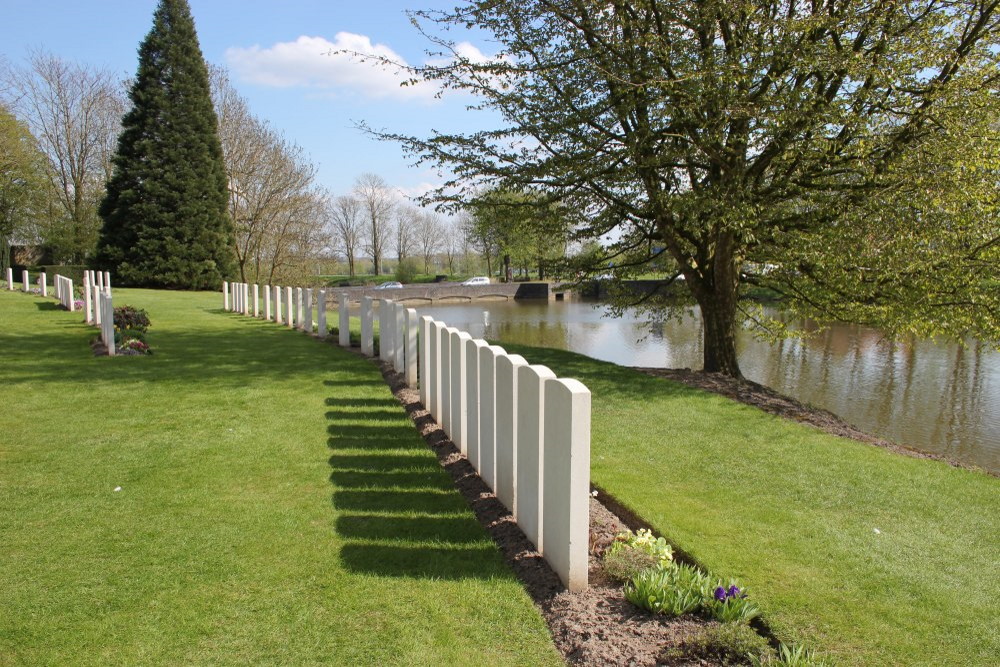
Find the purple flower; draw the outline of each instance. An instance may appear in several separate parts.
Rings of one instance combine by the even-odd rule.
[[[727,598],[727,593],[726,589],[720,586],[715,589],[714,594],[715,599],[723,603]]]
[[[741,593],[740,588],[733,584],[727,591],[727,597],[739,597]]]

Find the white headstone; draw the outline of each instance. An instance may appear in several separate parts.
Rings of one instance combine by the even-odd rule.
[[[278,324],[284,324],[282,296],[283,289],[279,286],[275,286],[275,322]]]
[[[496,393],[495,397],[496,459],[496,485],[494,489],[498,499],[517,517],[516,497],[517,431],[517,384],[519,367],[528,365],[525,359],[519,355],[505,355],[497,356],[495,381]]]
[[[8,267],[6,273],[8,290],[14,290],[13,276],[13,272],[12,268]]]
[[[30,291],[29,284],[30,284],[29,277],[29,273],[26,269],[22,271],[23,287],[23,291],[27,293]]]
[[[295,324],[295,319],[293,295],[293,287],[287,286],[285,290],[286,312],[286,325],[290,328],[294,328]]]
[[[303,288],[297,287],[295,290],[296,320],[297,328],[303,331],[304,327],[305,312],[304,314],[304,295]]]
[[[229,284],[226,280],[223,283],[223,290],[224,310],[229,312],[230,308],[230,297]]]
[[[545,382],[545,406],[546,416],[544,429],[543,536],[545,558],[571,592],[586,590],[588,583],[591,398],[590,391],[580,382],[570,379],[558,379]]]
[[[257,319],[260,315],[260,308],[259,289],[260,289],[258,284],[254,284],[252,287],[253,311],[253,316]]]
[[[372,356],[374,351],[373,330],[373,320],[372,297],[363,297],[361,301],[361,345],[362,353],[367,356]]]
[[[104,272],[104,279],[105,289],[109,291],[110,292],[112,285],[111,287],[111,283],[110,272],[105,271],[107,272]]]
[[[466,447],[469,460],[478,473],[481,469],[481,461],[479,445],[479,403],[480,399],[479,372],[479,352],[481,348],[489,347],[485,340],[471,338],[465,342],[465,354],[466,364],[465,398],[466,426],[465,431]]]
[[[478,443],[480,464],[479,471],[481,477],[491,489],[496,490],[496,421],[495,417],[496,403],[496,385],[495,378],[497,357],[505,354],[504,349],[498,346],[479,347],[479,426]]]
[[[450,380],[451,404],[450,438],[458,447],[462,454],[467,454],[467,418],[466,389],[467,375],[465,342],[472,338],[467,332],[458,331],[451,335],[450,353],[451,357]]]
[[[406,308],[401,304],[396,303],[394,307],[393,338],[394,357],[392,361],[394,369],[397,373],[403,373],[405,369],[406,339]]]
[[[91,276],[89,271],[84,271],[84,293],[85,315],[85,320],[87,324],[95,324],[93,295],[91,283]],[[227,302],[228,300],[228,290],[227,292]],[[58,275],[57,277],[57,286],[58,284]]]
[[[431,330],[433,319],[429,316],[419,316],[419,332],[418,345],[419,349],[418,358],[418,376],[420,401],[425,408],[430,412],[429,397],[429,375],[431,336]]]
[[[427,400],[426,407],[437,423],[442,424],[441,413],[442,406],[441,391],[442,364],[441,359],[441,342],[445,327],[444,323],[432,320],[430,326],[427,380]]]
[[[303,290],[304,297],[303,301],[304,313],[305,317],[301,329],[309,334],[312,334],[313,328],[313,291],[310,287]]]
[[[418,383],[418,341],[419,319],[416,310],[411,308],[405,309],[406,326],[405,359],[404,378],[407,385],[412,388],[416,387]]]
[[[317,311],[317,334],[319,338],[324,339],[326,338],[328,333],[327,326],[326,299],[326,289],[319,289],[317,295],[317,301],[316,305]]]
[[[264,285],[264,313],[265,311],[264,319],[268,321],[272,321],[272,298],[271,300],[272,289],[270,285]]]
[[[73,286],[73,281],[67,279],[67,306],[71,313],[75,311],[75,294]]]
[[[41,292],[41,296],[46,297],[48,296],[47,287],[47,276],[45,272],[41,272],[39,278],[39,284]]]
[[[459,332],[456,328],[444,326],[439,332],[440,336],[439,341],[439,394],[440,398],[438,422],[447,435],[451,438],[451,413],[452,397],[450,388],[452,375],[451,370],[452,360],[451,351],[452,333]]]
[[[340,293],[338,297],[338,342],[341,347],[350,347],[350,320],[348,304],[348,298],[346,293]]]
[[[522,366],[518,370],[516,490],[517,523],[531,542],[542,552],[544,528],[542,511],[544,438],[543,427],[545,417],[544,384],[557,376],[549,369],[541,365]]]

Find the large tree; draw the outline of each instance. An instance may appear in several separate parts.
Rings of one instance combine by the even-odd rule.
[[[891,2],[872,0],[516,0],[482,0],[445,12],[418,12],[425,30],[452,60],[415,70],[413,76],[471,92],[505,119],[502,127],[468,135],[407,136],[375,132],[380,137],[401,141],[416,158],[451,169],[456,176],[434,195],[459,203],[485,184],[514,191],[532,188],[589,217],[585,236],[606,239],[607,261],[626,267],[669,256],[699,307],[704,324],[704,369],[740,376],[734,333],[741,320],[740,286],[748,279],[781,290],[798,311],[823,318],[852,320],[882,326],[891,336],[909,332],[1000,339],[997,185],[998,0],[922,0]],[[427,22],[443,27],[476,27],[491,34],[502,49],[492,60],[470,59]]]
[[[106,196],[99,209],[103,222],[96,264],[115,273],[120,283],[186,289],[214,289],[233,272],[232,231],[227,211],[227,181],[207,72],[187,0],[161,0],[154,14],[153,27],[140,46],[138,73],[129,94],[133,106],[123,118],[123,127]]]
[[[48,178],[46,157],[39,148],[36,140],[26,125],[17,120],[4,106],[0,104],[0,272],[8,267],[11,243],[35,243],[39,240],[41,223],[47,219],[51,190]]]
[[[231,85],[224,69],[211,67],[210,77],[228,183],[228,213],[234,227],[234,248],[239,280],[247,282],[273,282],[275,278],[289,280],[303,275],[328,242],[322,211],[325,206],[324,197],[315,184],[316,168],[307,158],[301,147],[286,140],[282,135],[252,113],[247,102]]]
[[[94,252],[101,224],[97,211],[111,173],[111,163],[124,109],[124,93],[121,83],[109,71],[69,62],[44,52],[34,52],[26,68],[9,68],[3,78],[8,84],[12,110],[27,123],[48,161],[47,175],[52,184],[53,210],[39,229],[39,239],[58,262],[76,263],[85,261]]]
[[[373,274],[380,275],[385,251],[392,234],[392,214],[396,207],[396,196],[381,176],[371,173],[365,173],[356,178],[352,193],[355,198],[360,202],[362,213],[366,221],[364,239],[365,250],[373,262]]]

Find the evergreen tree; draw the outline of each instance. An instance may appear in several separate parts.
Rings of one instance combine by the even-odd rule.
[[[155,13],[153,27],[139,48],[139,69],[130,94],[132,108],[125,116],[107,194],[99,209],[103,222],[96,264],[114,273],[119,284],[189,289],[215,289],[233,268],[231,224],[227,216],[227,180],[206,68],[187,0],[161,0]]]

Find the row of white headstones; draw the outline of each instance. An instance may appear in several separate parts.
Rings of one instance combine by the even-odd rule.
[[[114,331],[110,273],[86,270],[84,274],[84,306],[86,323],[99,327],[101,334],[101,338],[108,351],[109,356],[115,356]],[[56,273],[53,281],[57,300],[68,310],[73,313],[76,309],[76,300],[73,280]],[[39,272],[37,281],[42,297],[48,297],[47,272]],[[29,270],[22,270],[23,292],[29,292],[31,284]],[[7,280],[8,290],[14,290],[13,268],[7,267]]]
[[[390,300],[363,296],[360,305],[362,354],[373,357],[375,321],[379,324],[378,357],[402,374],[408,387],[419,387],[421,402],[514,517],[524,532],[571,592],[586,589],[588,582],[591,394],[587,388],[577,380],[558,378],[546,366],[529,364],[523,357],[506,351]],[[263,318],[313,333],[312,314],[315,297],[318,337],[327,338],[327,290],[226,283],[222,286],[225,310]],[[339,345],[350,347],[349,295],[337,293]],[[260,307],[261,292],[264,296],[263,313]]]

